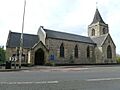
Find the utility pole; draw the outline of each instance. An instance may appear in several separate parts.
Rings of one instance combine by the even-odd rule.
[[[19,58],[19,69],[21,69],[21,64],[23,51],[23,36],[24,24],[25,13],[26,1],[27,0],[24,0],[24,5],[23,18],[22,27],[22,31],[20,41],[20,45]]]

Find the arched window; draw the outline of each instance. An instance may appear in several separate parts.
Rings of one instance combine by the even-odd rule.
[[[60,47],[60,57],[64,57],[64,47],[63,42]]]
[[[78,58],[78,46],[76,45],[74,50],[74,54],[75,58]]]
[[[106,32],[105,28],[103,28],[103,34],[107,33]]]
[[[95,36],[95,29],[92,29],[92,36]]]
[[[90,49],[88,45],[87,50],[87,58],[91,57],[90,56]]]
[[[110,44],[107,48],[107,58],[110,59],[112,58],[112,50]]]

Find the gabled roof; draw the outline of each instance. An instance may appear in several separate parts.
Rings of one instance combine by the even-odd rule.
[[[99,22],[105,24],[105,23],[102,18],[100,14],[98,9],[97,8],[93,19],[93,20],[91,24],[93,24]]]
[[[40,45],[39,44],[43,46],[46,50],[47,51],[49,51],[47,47],[44,45],[42,41],[39,41],[33,45],[32,49],[34,49],[34,48],[38,46],[36,45]]]
[[[21,33],[13,32],[10,31],[9,34],[7,42],[6,47],[20,47],[20,41]],[[27,34],[23,34],[23,47],[26,48],[31,48],[34,44],[35,46],[35,42],[36,44],[39,40],[39,39],[37,35]]]
[[[75,41],[84,43],[95,44],[90,37],[87,37],[79,35],[72,34],[61,32],[51,30],[45,29],[44,29],[47,35],[47,38],[51,38],[63,40]],[[31,48],[36,44],[40,41],[39,40],[38,35],[27,34],[23,34],[23,47],[26,48]],[[7,42],[6,47],[20,47],[20,41],[21,33],[13,32],[9,32],[9,34]]]
[[[95,44],[96,42],[97,46],[102,46],[108,35],[109,34],[105,34],[100,36],[95,37],[91,37],[91,38],[94,42]]]
[[[86,43],[95,44],[90,37],[87,37],[79,35],[72,34],[63,32],[56,31],[45,29],[44,29],[47,35],[47,38],[51,38],[60,39],[74,41]]]

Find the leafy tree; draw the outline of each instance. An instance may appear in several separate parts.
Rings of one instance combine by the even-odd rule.
[[[120,55],[118,53],[116,56],[117,63],[120,63]]]
[[[0,46],[0,63],[3,63],[5,60],[5,51],[3,46]]]

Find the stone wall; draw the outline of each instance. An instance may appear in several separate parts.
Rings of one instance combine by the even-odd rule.
[[[111,37],[110,36],[109,34],[106,39],[103,43],[104,44],[98,47],[96,47],[95,51],[96,53],[95,52],[96,56],[96,63],[116,63],[116,48],[113,42]],[[112,58],[110,59],[107,58],[107,47],[109,46],[109,44],[112,50]]]
[[[99,64],[104,63],[103,57],[104,57],[102,53],[103,53],[102,48],[103,47],[98,46],[100,47],[96,47],[95,50],[96,63]]]
[[[15,48],[6,48],[6,60],[10,60],[8,59],[14,55],[12,54],[16,54],[17,53],[17,49]],[[23,54],[25,54],[25,60],[21,62],[23,63],[21,64],[26,64],[28,59],[28,50],[30,49],[23,49]],[[19,61],[20,60],[17,60],[17,64]],[[18,57],[18,59],[19,59],[19,58]]]
[[[102,50],[103,50],[104,60],[105,63],[116,63],[116,48],[114,44],[110,35],[109,34],[105,41],[102,47],[103,47]],[[107,58],[107,47],[110,45],[112,52],[112,58],[110,59]]]
[[[96,30],[95,31],[95,35],[93,36],[100,36],[109,32],[108,24],[98,23],[100,22],[93,24],[88,26],[88,36],[90,36],[91,38],[92,34],[92,29]],[[104,32],[103,33],[103,31],[104,31]]]
[[[43,55],[44,59],[44,63],[45,65],[48,61],[48,53],[49,51],[48,50],[42,42],[41,41],[35,45],[32,49],[31,54],[31,61],[30,59],[31,63],[31,64],[35,64],[35,52],[40,49],[42,49],[44,52],[44,57]]]
[[[94,49],[95,45],[86,43],[72,41],[62,40],[50,38],[49,37],[46,41],[46,45],[49,50],[49,57],[52,55],[54,55],[54,60],[55,58],[54,62],[56,63],[63,64],[75,63],[73,64],[82,64],[95,63],[95,57],[94,53],[95,47]],[[64,51],[65,55],[63,59],[63,57],[60,57],[60,46],[63,42],[64,46]],[[87,58],[87,48],[89,45],[90,47],[92,51],[91,51],[92,53],[90,57],[91,58]],[[74,49],[77,44],[78,48],[78,58],[75,58],[74,55]]]

